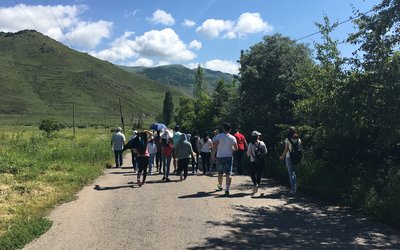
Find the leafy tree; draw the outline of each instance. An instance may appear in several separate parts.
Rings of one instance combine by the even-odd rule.
[[[185,131],[193,129],[193,125],[195,124],[195,119],[196,117],[194,109],[194,104],[195,100],[192,98],[184,96],[181,96],[179,100],[179,109],[176,116],[175,117],[175,122],[181,126],[181,129]]]
[[[49,137],[55,132],[60,130],[61,128],[61,124],[57,122],[54,118],[48,118],[46,119],[42,119],[40,125],[39,124],[39,129],[45,132],[46,132],[47,136]]]
[[[280,141],[279,134],[280,129],[276,124],[296,124],[293,114],[293,103],[300,98],[295,90],[294,83],[300,80],[313,64],[310,54],[310,50],[305,45],[297,44],[292,40],[277,33],[276,35],[263,37],[263,41],[252,46],[249,51],[241,51],[239,77],[240,85],[239,89],[241,112],[243,119],[245,131],[249,132],[255,129],[262,131],[264,135],[268,138],[272,145],[276,145]]]
[[[203,76],[204,78],[204,74],[203,70],[199,64],[198,67],[195,73],[195,81],[193,89],[193,97],[195,98],[199,98],[201,95],[201,93],[206,92],[207,87],[205,82],[204,81]]]
[[[172,95],[170,91],[168,91],[165,93],[165,97],[163,103],[163,119],[164,123],[168,126],[171,122],[173,118],[173,113],[174,107]]]

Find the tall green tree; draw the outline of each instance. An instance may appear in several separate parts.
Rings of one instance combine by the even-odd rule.
[[[280,129],[276,124],[296,124],[293,114],[293,104],[299,97],[295,90],[294,82],[295,84],[313,64],[310,49],[307,47],[277,33],[276,35],[264,37],[262,42],[256,44],[246,51],[241,51],[240,62],[239,80],[240,82],[239,93],[241,97],[240,104],[243,117],[244,127],[247,132],[256,129],[262,132],[274,146],[280,141],[279,135]]]
[[[171,122],[173,118],[173,114],[174,108],[173,99],[172,95],[170,91],[168,91],[165,93],[165,97],[163,103],[163,122],[168,126]]]
[[[193,89],[193,98],[199,98],[203,92],[206,92],[207,87],[205,82],[204,81],[204,72],[201,66],[199,64],[195,73],[195,81]]]

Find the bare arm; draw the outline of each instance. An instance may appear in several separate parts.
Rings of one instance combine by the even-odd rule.
[[[214,162],[216,154],[218,147],[219,141],[215,141],[213,144],[212,149],[211,158]]]
[[[289,149],[288,145],[289,144],[285,143],[285,148],[282,154],[279,158],[282,160],[284,160],[285,157]]]

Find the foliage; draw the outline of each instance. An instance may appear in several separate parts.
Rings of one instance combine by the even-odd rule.
[[[207,89],[206,83],[204,82],[203,75],[204,75],[203,70],[199,64],[195,73],[195,82],[193,88],[193,98],[198,98],[203,94],[201,93],[205,93]]]
[[[170,91],[168,91],[165,93],[165,97],[163,103],[163,122],[168,126],[171,122],[173,118],[173,114],[174,108],[173,99],[172,95]]]
[[[40,124],[39,126],[39,130],[45,131],[47,135],[49,138],[51,134],[55,132],[60,130],[61,126],[61,124],[57,122],[54,118],[48,118],[46,119],[42,119]]]

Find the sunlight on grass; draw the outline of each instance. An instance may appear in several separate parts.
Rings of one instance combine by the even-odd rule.
[[[99,129],[90,129],[78,130],[75,139],[69,130],[64,130],[49,138],[45,136],[36,129],[29,127],[16,128],[3,126],[0,136],[0,249],[15,249],[21,247],[47,230],[51,226],[51,222],[42,218],[56,205],[72,199],[74,193],[101,174],[105,166],[110,165],[112,155],[110,151],[108,131]]]

